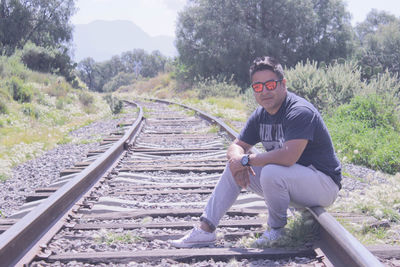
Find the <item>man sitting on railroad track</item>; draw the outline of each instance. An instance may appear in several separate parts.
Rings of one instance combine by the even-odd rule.
[[[257,102],[260,106],[252,114],[238,137],[229,147],[227,153],[228,161],[227,166],[213,192],[200,219],[200,226],[194,228],[181,239],[170,241],[173,246],[183,248],[208,246],[214,244],[216,240],[216,235],[215,231],[222,217],[234,203],[242,188],[252,191],[264,198],[268,208],[268,224],[269,228],[255,243],[259,245],[279,239],[284,233],[284,227],[287,222],[287,210],[290,204],[296,207],[329,206],[334,202],[341,187],[341,165],[335,153],[329,133],[321,116],[314,106],[304,99],[292,93],[287,91],[286,82],[281,64],[272,57],[262,57],[255,60],[250,68],[251,85]],[[251,148],[261,141],[266,152],[255,154],[248,154]]]

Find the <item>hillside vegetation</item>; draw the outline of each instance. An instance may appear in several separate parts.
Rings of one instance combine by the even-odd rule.
[[[63,77],[31,71],[23,64],[17,55],[10,57],[0,56],[0,179],[5,179],[11,176],[11,168],[16,165],[39,155],[44,151],[52,148],[57,145],[74,141],[67,136],[68,132],[72,130],[111,114],[110,108],[101,95],[83,90],[74,89],[67,83]]]

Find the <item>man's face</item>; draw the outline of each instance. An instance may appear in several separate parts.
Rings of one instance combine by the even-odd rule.
[[[283,102],[285,98],[287,93],[286,86],[286,80],[282,80],[282,82],[277,82],[275,90],[268,90],[263,84],[263,88],[261,92],[253,92],[255,96],[257,103],[266,109],[269,114],[275,114],[279,109]],[[262,70],[254,73],[252,77],[252,84],[257,83],[261,83],[265,84],[265,82],[270,81],[274,81],[279,80],[278,76],[272,71],[268,70]]]

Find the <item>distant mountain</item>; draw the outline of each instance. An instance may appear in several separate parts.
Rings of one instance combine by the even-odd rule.
[[[150,53],[155,50],[159,50],[163,55],[171,57],[176,56],[177,52],[174,43],[174,37],[168,36],[161,36],[151,37],[140,28],[132,22],[123,20],[109,21],[103,21],[99,20],[86,24],[79,24],[75,25],[73,40],[75,52],[74,59],[77,63],[78,62],[87,57],[92,57],[96,62],[108,60],[115,55],[121,55],[121,53],[139,48],[141,48]]]

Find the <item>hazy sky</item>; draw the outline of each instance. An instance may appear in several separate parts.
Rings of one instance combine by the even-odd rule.
[[[76,4],[78,11],[72,19],[73,24],[85,24],[97,20],[129,20],[133,22],[151,36],[164,35],[175,36],[175,24],[178,11],[182,10],[187,0],[77,0]],[[347,4],[347,8],[353,17],[352,24],[363,21],[367,13],[372,9],[383,10],[387,11],[400,18],[400,0],[344,0]]]

